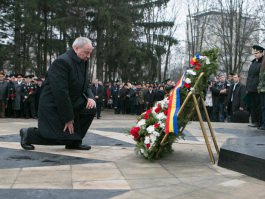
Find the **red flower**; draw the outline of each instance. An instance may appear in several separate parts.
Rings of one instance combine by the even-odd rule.
[[[155,110],[156,113],[158,113],[162,110],[161,106],[157,106],[157,108]],[[159,105],[160,105],[160,104],[159,103]]]
[[[150,147],[150,143],[148,144],[146,144],[146,148],[149,149]]]
[[[160,126],[161,125],[157,123],[155,124],[154,125],[155,128],[159,128]]]
[[[130,134],[134,137],[134,140],[138,140],[140,137],[139,133],[140,129],[140,127],[134,127],[130,130]]]
[[[164,114],[167,115],[168,115],[168,109],[166,109],[165,111],[164,109]]]
[[[200,62],[196,61],[195,62],[192,58],[190,61],[191,66],[200,67],[201,66]]]
[[[184,88],[188,88],[187,89],[191,87],[191,84],[184,83]]]
[[[146,114],[149,114],[153,111],[150,109],[146,111]]]
[[[151,109],[149,109],[149,111],[148,109],[144,115],[144,119],[147,120],[148,119],[150,114],[151,114]]]
[[[195,66],[194,70],[200,70],[201,66],[199,65],[200,66]]]

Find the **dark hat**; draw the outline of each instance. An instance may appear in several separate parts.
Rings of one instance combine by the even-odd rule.
[[[10,74],[9,77],[16,77],[16,75],[14,74]]]
[[[262,47],[258,45],[253,45],[252,47],[253,51],[264,51],[265,49]]]
[[[19,73],[14,76],[16,77],[21,76],[23,79],[23,75],[20,73]]]
[[[30,74],[29,75],[25,75],[25,78],[31,78],[35,76],[31,74]]]

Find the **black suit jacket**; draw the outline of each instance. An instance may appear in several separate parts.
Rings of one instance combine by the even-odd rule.
[[[103,101],[103,95],[104,97],[103,93],[104,95],[103,91],[104,92],[103,86],[100,85],[99,84],[97,89],[95,85],[93,85],[91,89],[94,96],[98,96],[100,98],[96,99],[96,101],[101,102]]]
[[[246,88],[244,84],[238,83],[236,86],[234,91],[233,92],[234,85],[231,85],[230,87],[228,99],[228,108],[233,112],[238,111],[240,107],[245,108],[244,98],[246,94]],[[232,102],[231,103],[232,94],[233,96]]]

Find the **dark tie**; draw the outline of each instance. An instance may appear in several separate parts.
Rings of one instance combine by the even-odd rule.
[[[235,84],[233,88],[231,99],[231,103],[233,100],[233,95],[237,84]]]

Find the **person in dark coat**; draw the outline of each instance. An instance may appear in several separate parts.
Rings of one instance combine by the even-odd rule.
[[[5,76],[4,72],[0,71],[0,118],[4,118],[5,117],[5,113],[6,103],[8,91],[8,83],[4,81]]]
[[[96,104],[91,90],[88,86],[87,73],[87,60],[89,59],[93,49],[91,41],[87,38],[83,37],[78,37],[73,43],[72,48],[60,56],[53,62],[48,71],[43,85],[43,89],[40,97],[38,119],[38,128],[24,128],[20,130],[21,141],[20,142],[21,146],[26,150],[34,150],[34,146],[31,144],[44,145],[65,145],[65,149],[88,150],[92,148],[87,145],[83,145],[82,141],[95,115],[95,108]]]
[[[163,100],[165,96],[164,88],[161,84],[161,86],[159,86],[159,90],[157,90],[155,94],[156,96],[156,100],[159,101]]]
[[[154,103],[156,100],[155,92],[153,90],[153,86],[151,85],[149,85],[149,87],[145,94],[145,98],[146,108],[147,110],[154,106]]]
[[[18,118],[23,117],[23,97],[24,99],[23,89],[24,85],[23,80],[23,75],[21,74],[17,74],[16,77],[17,77],[17,81],[14,83],[15,91],[15,95],[14,106],[13,106],[15,113],[15,117]]]
[[[233,85],[230,86],[229,92],[227,105],[228,107],[229,113],[231,116],[231,120],[232,122],[236,122],[236,119],[234,114],[239,111],[244,111],[246,108],[244,100],[244,98],[246,94],[246,90],[245,85],[241,84],[240,81],[240,75],[238,74],[234,74],[233,79]]]
[[[216,87],[219,91],[218,100],[218,121],[220,122],[224,122],[226,117],[225,107],[226,105],[227,99],[229,88],[229,87],[224,74],[221,74],[219,78],[219,82],[216,83]]]
[[[212,113],[212,120],[210,121],[217,122],[219,121],[219,97],[220,91],[218,87],[218,82],[216,76],[211,82],[209,86],[210,88],[211,93],[212,91],[212,104],[213,108]]]
[[[100,85],[98,79],[96,79],[93,84],[92,87],[92,91],[95,97],[96,103],[96,111],[97,119],[100,119],[101,115],[101,111],[103,103],[103,94],[104,90],[102,85]]]
[[[261,124],[259,128],[257,129],[262,130],[264,131],[265,129],[265,59],[263,59],[261,66],[259,78],[259,83],[257,89],[260,96],[260,100],[261,102],[260,106],[261,110]]]
[[[24,101],[23,99],[24,105],[24,114],[27,119],[31,117],[32,118],[36,118],[36,109],[35,105],[36,101],[35,101],[37,89],[37,85],[31,81],[32,75],[28,75],[26,76],[25,77],[25,81],[23,89],[24,95]]]
[[[124,86],[119,90],[118,97],[120,101],[120,109],[123,115],[124,114],[126,113],[126,100],[128,99],[126,99],[129,92],[128,88],[128,84],[124,84]]]
[[[37,78],[37,85],[35,86],[37,86],[35,98],[35,102],[36,114],[38,114],[39,100],[42,89],[42,84],[43,82],[41,78]]]
[[[248,74],[246,85],[247,94],[249,98],[250,102],[249,105],[249,109],[252,123],[247,126],[254,127],[259,127],[261,122],[261,117],[260,102],[260,98],[259,94],[257,90],[257,87],[259,83],[259,75],[262,61],[263,57],[264,48],[260,46],[256,45],[254,45],[252,50],[253,56],[254,54],[255,59],[253,59],[249,69]]]
[[[15,116],[14,112],[15,96],[15,81],[16,83],[15,75],[13,74],[11,74],[9,78],[10,78],[9,82],[8,83],[8,92],[7,101],[6,116],[9,117],[13,117]]]
[[[120,112],[120,105],[119,107],[120,102],[118,98],[119,91],[120,89],[118,80],[111,89],[111,93],[113,100],[113,104],[114,112],[115,114],[119,114]]]

